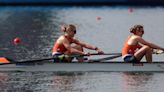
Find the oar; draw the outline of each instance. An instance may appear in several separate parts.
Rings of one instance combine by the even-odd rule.
[[[154,49],[153,52],[153,54],[163,54],[164,52],[164,50],[156,49]]]
[[[60,57],[54,57],[44,58],[40,59],[30,60],[19,61],[7,58],[3,57],[0,57],[0,65],[10,64],[25,63],[31,63],[43,61],[56,59]],[[107,57],[94,60],[92,60],[90,61],[97,62],[108,60],[114,59],[122,56],[121,53],[106,53],[102,54],[96,53],[93,53],[89,54],[89,55],[90,56],[95,55],[113,55],[115,56],[111,56]],[[153,51],[154,53],[152,54],[163,54],[164,52],[163,50],[157,50]],[[70,57],[74,57],[89,56],[85,55],[72,55],[68,57],[72,58]]]
[[[98,58],[99,61],[110,60],[123,56],[121,54],[120,55],[116,55],[112,56],[99,59]]]
[[[92,59],[88,61],[92,62],[100,62],[108,60],[110,60],[121,57],[122,56],[121,53],[114,53],[116,54],[112,54],[115,56],[111,56],[103,58],[97,59]],[[163,50],[158,49],[154,49],[153,52],[153,54],[158,54],[156,55],[160,54],[163,54],[164,52]]]
[[[13,64],[26,63],[31,63],[43,61],[55,59],[54,57],[46,58],[41,59],[29,60],[20,61],[11,59],[9,58],[4,57],[0,57],[0,65]]]
[[[11,59],[10,58],[0,57],[0,65],[11,64],[25,63],[31,63],[43,61],[56,59],[60,58],[57,56],[56,57],[52,57],[39,59],[29,60],[20,61]],[[119,55],[122,53],[106,53],[102,54],[96,53],[92,53],[88,55],[70,55],[72,56],[65,55],[65,57],[70,57],[68,58],[75,57],[87,56],[98,55]]]
[[[97,59],[92,59],[88,61],[90,62],[100,62],[108,60],[110,60],[121,57],[123,55],[119,54],[121,55],[116,55],[103,58]]]
[[[92,56],[93,55],[121,55],[121,53],[106,53],[102,54],[96,53],[90,53],[92,54],[88,54]],[[83,54],[82,56],[84,56]],[[85,56],[86,56],[86,55],[85,54]]]
[[[116,54],[113,53],[114,56],[104,57],[106,58],[96,59],[100,61],[106,60],[109,60],[117,58],[122,56],[122,54],[120,53],[114,53]],[[153,54],[163,54],[164,52],[163,50],[158,49],[154,49],[153,52]]]

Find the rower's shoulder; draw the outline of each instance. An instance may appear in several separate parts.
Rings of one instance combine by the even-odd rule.
[[[130,37],[133,39],[141,39],[143,38],[137,35],[134,35]]]
[[[64,38],[66,37],[62,35],[57,39],[62,40],[66,39]]]
[[[56,43],[57,41],[59,43],[64,41],[65,37],[62,35],[57,39]]]

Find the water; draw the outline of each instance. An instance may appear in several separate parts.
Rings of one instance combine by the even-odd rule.
[[[163,34],[164,14],[164,7],[129,7],[115,6],[111,7],[107,6],[93,7],[78,7],[74,6],[72,7],[0,7],[0,56],[3,56],[11,58],[15,60],[27,60],[39,58],[50,57],[52,48],[54,43],[58,36],[63,33],[59,30],[61,24],[68,23],[75,24],[77,28],[77,37],[81,40],[99,47],[107,53],[120,52],[124,41],[129,34],[129,28],[136,24],[140,24],[144,25],[145,33],[144,38],[147,40],[160,45],[160,46],[164,46],[163,40],[164,38]],[[143,92],[162,92],[163,88],[163,73],[153,72],[132,72],[128,73],[122,72],[93,72],[73,73],[39,72],[0,72],[0,91],[5,92],[101,92]],[[20,45],[14,45],[12,40],[16,37],[20,37],[22,41]],[[154,61],[163,61],[164,59],[163,55],[154,55]],[[113,60],[118,61],[122,60],[121,57]],[[86,50],[85,51],[93,52],[94,51]],[[133,8],[133,12],[129,11]],[[92,58],[98,58],[97,56]]]
[[[164,79],[164,74],[159,72],[152,72],[154,73],[148,72],[144,73],[144,72],[93,72],[73,72],[75,73],[68,72],[70,73],[62,72],[64,73],[58,72],[1,72],[0,75],[0,91],[3,92],[163,92],[164,89],[162,84]]]

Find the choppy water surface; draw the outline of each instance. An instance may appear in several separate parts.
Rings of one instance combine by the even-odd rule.
[[[164,75],[163,73],[153,72],[154,73],[148,72],[120,72],[70,72],[68,73],[64,72],[1,72],[0,75],[0,91],[3,92],[163,92],[164,88],[163,89]]]
[[[157,44],[164,46],[163,40],[164,38],[163,34],[164,24],[164,7],[125,7],[115,6],[111,7],[107,6],[93,7],[78,7],[72,6],[74,7],[0,7],[0,56],[5,56],[17,60],[28,60],[38,58],[51,57],[51,50],[54,43],[58,36],[62,34],[60,30],[60,25],[67,23],[75,24],[77,28],[77,37],[81,40],[99,47],[107,53],[114,52],[120,52],[124,41],[129,33],[129,28],[136,24],[140,24],[144,25],[145,33],[144,38]],[[49,72],[0,72],[0,91],[3,92],[163,92],[164,89],[162,85],[164,85],[163,79],[164,74],[156,72],[102,72],[63,73]],[[16,36],[21,38],[21,44],[17,45],[13,45],[13,40]],[[164,59],[163,55],[154,55],[154,61],[163,61]],[[119,58],[113,60],[118,61],[123,60],[120,58]]]

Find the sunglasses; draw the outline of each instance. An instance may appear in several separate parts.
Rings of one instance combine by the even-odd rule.
[[[73,34],[76,34],[76,30],[72,31],[75,33]]]

